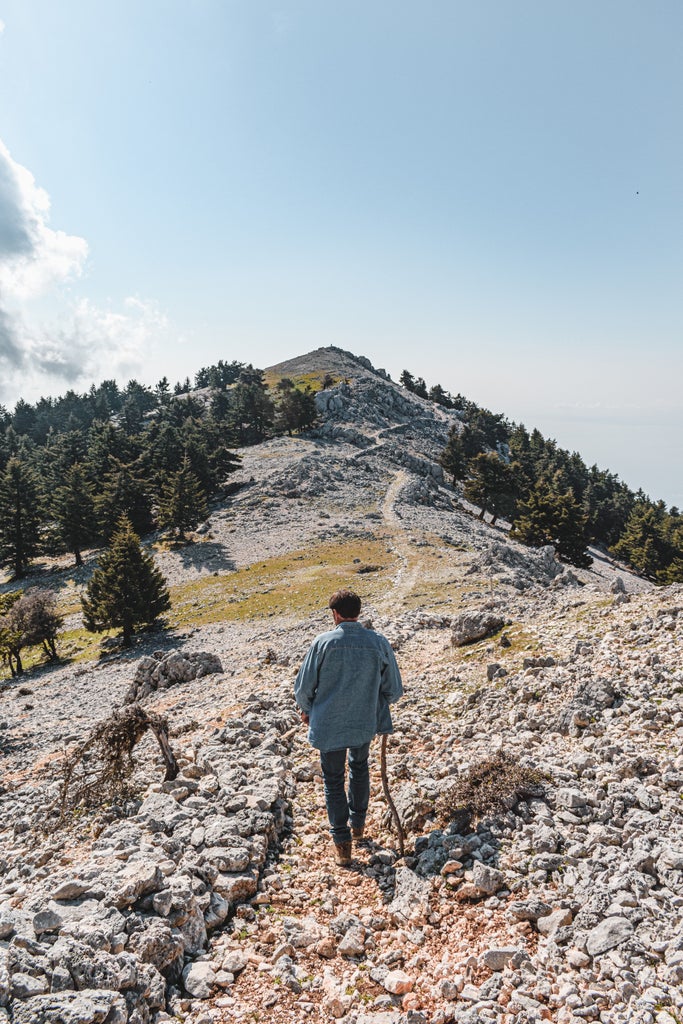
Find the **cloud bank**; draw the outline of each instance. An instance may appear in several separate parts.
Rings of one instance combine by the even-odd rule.
[[[96,377],[129,376],[140,370],[142,358],[164,333],[169,324],[155,303],[127,297],[119,309],[101,309],[85,298],[72,298],[66,288],[82,275],[88,255],[87,240],[49,227],[50,200],[47,192],[37,184],[30,171],[16,162],[0,139],[0,402],[13,405],[20,396],[29,399],[66,384],[91,383]],[[57,311],[51,323],[41,322],[35,307],[46,298]]]

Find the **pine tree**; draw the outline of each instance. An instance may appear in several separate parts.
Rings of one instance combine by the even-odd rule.
[[[668,574],[667,569],[676,556],[666,538],[666,513],[663,503],[654,504],[646,499],[637,502],[617,543],[611,548],[611,552],[617,557],[626,561],[638,572],[653,579],[662,579],[666,582],[674,582],[666,578]]]
[[[37,480],[32,470],[19,457],[11,457],[8,461],[6,469],[0,480],[0,565],[8,567],[17,578],[23,576],[31,558],[38,552],[39,538],[40,516]]]
[[[239,442],[244,444],[259,443],[265,436],[273,422],[274,404],[269,395],[262,371],[250,365],[240,372],[239,378],[233,390],[230,422],[237,435]]]
[[[102,489],[95,499],[95,510],[100,534],[106,538],[110,538],[121,515],[127,516],[136,532],[142,535],[151,531],[153,524],[149,487],[139,474],[135,466],[115,462],[111,472],[105,479]]]
[[[514,512],[517,492],[517,484],[515,476],[515,468],[505,462],[495,452],[479,453],[469,464],[470,476],[465,485],[464,498],[481,508],[480,519],[484,519],[486,511],[492,513],[492,521],[494,525],[499,515],[510,515]]]
[[[130,646],[133,632],[136,627],[151,624],[161,614],[170,608],[170,596],[163,576],[154,563],[152,556],[144,551],[129,519],[124,515],[118,523],[109,548],[101,558],[86,589],[86,595],[81,599],[85,626],[92,633],[114,628],[121,628],[124,646]]]
[[[83,565],[81,552],[84,547],[93,542],[97,534],[94,499],[92,490],[82,466],[78,463],[67,470],[64,479],[64,484],[54,492],[53,512],[57,526],[58,535],[65,548],[74,554],[76,566]]]
[[[289,378],[282,378],[276,387],[279,396],[277,403],[275,425],[277,429],[284,430],[291,436],[294,430],[304,430],[311,426],[316,419],[317,413],[315,402],[315,397],[309,386],[299,389]]]
[[[158,516],[160,526],[177,531],[179,540],[185,540],[185,531],[194,529],[207,515],[207,506],[206,497],[197,477],[191,470],[187,457],[185,457],[181,468],[171,475],[162,487]]]
[[[444,470],[451,475],[454,485],[458,482],[465,479],[467,475],[467,464],[468,462],[458,428],[454,425],[450,430],[447,443],[441,454],[439,461]]]
[[[511,537],[533,547],[551,545],[555,547],[559,556],[577,567],[588,567],[592,563],[587,551],[587,518],[571,492],[557,493],[544,481],[540,481],[531,491],[525,500],[518,504],[517,513],[510,533]]]

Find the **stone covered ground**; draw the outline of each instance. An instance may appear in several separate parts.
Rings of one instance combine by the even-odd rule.
[[[537,1021],[669,1024],[683,1019],[683,727],[681,651],[682,586],[654,590],[601,557],[590,572],[560,567],[551,551],[524,550],[456,505],[432,458],[450,424],[447,416],[368,373],[325,394],[320,436],[272,441],[246,453],[237,495],[215,511],[191,549],[157,553],[171,587],[232,578],[241,589],[225,599],[225,620],[195,621],[174,633],[143,634],[130,655],[110,648],[99,661],[36,671],[4,687],[0,720],[0,1019],[27,1024],[347,1020],[348,1024],[430,1024]],[[326,829],[319,765],[294,712],[291,683],[311,638],[329,623],[316,587],[333,582],[351,583],[367,597],[364,612],[394,645],[406,686],[388,746],[389,781],[408,835],[402,859],[379,782],[379,741],[374,749],[373,796],[367,830],[349,869],[336,867]],[[165,783],[158,749],[149,735],[138,746],[134,793],[56,822],[62,759],[96,723],[132,699],[166,716],[181,774]],[[472,825],[435,813],[435,801],[472,767],[499,751],[538,774],[541,786]],[[247,594],[244,574],[272,564],[285,578],[286,600],[278,602],[277,580],[261,575]],[[199,588],[191,599],[203,606],[208,592]],[[333,550],[344,556],[330,577]]]

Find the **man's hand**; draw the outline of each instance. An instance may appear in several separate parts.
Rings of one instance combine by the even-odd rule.
[[[301,720],[304,725],[308,725],[309,723],[309,714],[303,711],[300,711],[300,714]]]

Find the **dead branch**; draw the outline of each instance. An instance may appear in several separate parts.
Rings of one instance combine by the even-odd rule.
[[[100,805],[109,800],[126,795],[134,769],[133,750],[147,730],[151,730],[156,737],[165,765],[165,781],[173,780],[178,775],[178,765],[169,742],[167,721],[160,716],[145,710],[136,702],[112,713],[110,717],[96,726],[86,740],[65,759],[59,800],[60,820],[64,818],[67,807]]]

